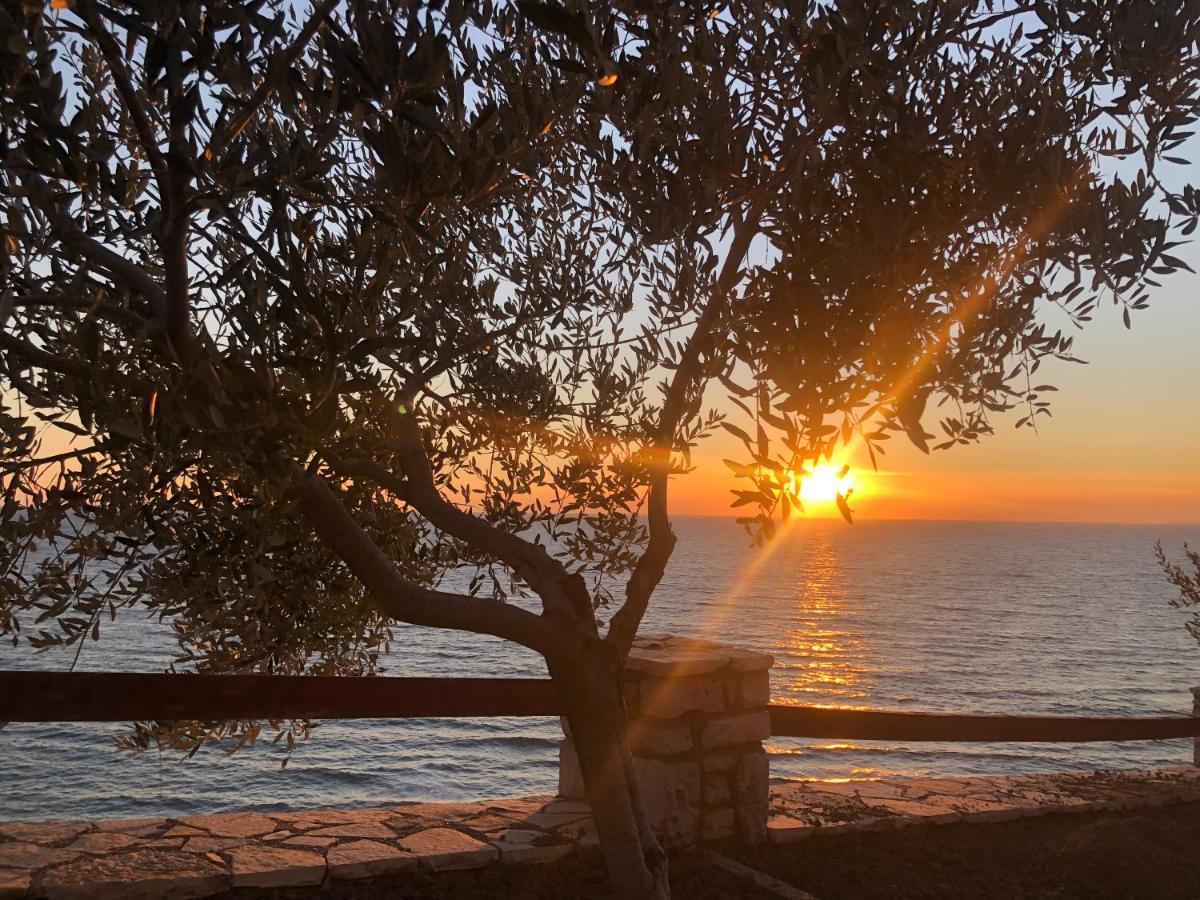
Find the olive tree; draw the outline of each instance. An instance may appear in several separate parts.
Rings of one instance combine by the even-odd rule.
[[[614,889],[622,896],[668,896],[667,861],[639,803],[619,685],[623,663],[674,549],[668,490],[704,437],[722,426],[745,441],[734,502],[757,539],[798,506],[794,474],[852,439],[876,454],[895,432],[930,450],[925,407],[941,404],[939,447],[978,440],[1009,409],[1026,425],[1048,411],[1038,366],[1072,353],[1060,326],[1083,325],[1100,301],[1140,310],[1157,278],[1184,265],[1170,251],[1195,225],[1200,199],[1161,180],[1196,116],[1199,4],[1188,2],[735,3],[702,9],[686,4],[316,2],[311,8],[271,0],[79,1],[42,8],[7,0],[0,6],[4,220],[0,267],[3,582],[0,627],[41,647],[101,637],[106,618],[138,606],[172,622],[182,665],[203,672],[373,674],[396,621],[488,634],[537,650],[563,699]],[[211,739],[253,739],[260,723],[140,723],[130,742],[195,749]]]
[[[1155,544],[1156,558],[1169,583],[1180,592],[1177,596],[1170,601],[1172,606],[1189,611],[1191,618],[1184,624],[1190,635],[1200,642],[1200,552],[1184,544],[1183,553],[1187,560],[1186,564],[1177,563],[1168,558],[1160,542]]]

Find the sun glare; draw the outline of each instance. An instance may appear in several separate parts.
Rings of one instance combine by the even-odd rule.
[[[799,496],[803,502],[821,503],[834,501],[838,494],[845,495],[856,486],[848,467],[829,463],[819,463],[800,477]]]

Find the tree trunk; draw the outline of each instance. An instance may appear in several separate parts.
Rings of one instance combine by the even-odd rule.
[[[578,757],[601,848],[615,897],[625,900],[670,900],[667,856],[650,828],[641,804],[629,741],[620,680],[621,661],[615,649],[599,640],[591,640],[569,659],[549,663],[550,674],[563,697],[572,738]]]

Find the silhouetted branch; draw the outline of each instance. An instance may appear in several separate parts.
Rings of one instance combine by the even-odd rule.
[[[362,583],[382,612],[394,619],[412,624],[446,628],[493,635],[510,640],[542,653],[550,652],[555,640],[555,632],[550,622],[531,612],[501,602],[429,589],[404,578],[369,536],[362,529],[326,481],[318,475],[309,473],[293,462],[293,492],[299,502],[299,508],[315,531]]]
[[[166,193],[167,164],[159,146],[154,126],[148,109],[143,102],[143,95],[138,93],[116,40],[90,0],[85,0],[76,6],[75,11],[84,21],[94,35],[107,64],[115,86],[132,120],[141,145],[156,176],[162,193]]]
[[[0,332],[0,347],[18,356],[31,365],[76,378],[89,378],[92,373],[90,367],[80,362],[64,358],[4,332]]]
[[[73,221],[66,221],[62,228],[62,238],[65,245],[101,269],[117,283],[137,293],[151,306],[155,316],[155,325],[164,326],[167,318],[167,296],[158,282],[139,266],[85,234]]]
[[[405,500],[441,531],[460,539],[504,562],[518,574],[542,600],[548,613],[562,615],[569,621],[579,622],[586,606],[586,625],[595,626],[589,597],[578,597],[578,586],[563,564],[550,555],[543,546],[503,530],[447,501],[438,491],[414,412],[408,409],[404,414],[392,408],[388,413],[389,429],[396,439],[396,448],[405,476]]]
[[[151,326],[151,322],[132,310],[99,300],[92,300],[85,297],[76,297],[38,293],[33,293],[13,298],[14,307],[52,306],[67,309],[76,309],[115,322],[141,328]]]
[[[655,444],[650,448],[651,456],[647,507],[649,540],[626,584],[626,600],[611,620],[607,639],[615,644],[622,655],[628,655],[653,591],[660,582],[677,540],[670,523],[668,505],[668,487],[672,454],[677,430],[684,417],[687,397],[695,390],[702,373],[701,358],[712,339],[712,332],[721,312],[740,276],[742,264],[754,235],[759,212],[753,211],[735,225],[733,239],[712,295],[707,302],[687,343],[666,393],[660,416]]]
[[[324,0],[316,8],[291,45],[279,56],[267,63],[267,71],[258,87],[237,115],[222,129],[222,123],[228,110],[222,109],[207,147],[196,162],[196,167],[202,169],[207,162],[221,154],[229,143],[236,139],[271,95],[276,86],[272,77],[293,64],[316,33],[322,27],[341,0]]]
[[[0,466],[4,471],[10,472],[30,469],[61,462],[64,462],[94,453],[104,452],[106,448],[96,445],[76,449],[38,458],[21,460],[5,463]]]

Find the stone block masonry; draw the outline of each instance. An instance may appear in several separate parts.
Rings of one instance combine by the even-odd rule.
[[[1200,686],[1191,688],[1194,700],[1193,711],[1193,715],[1200,718]],[[1200,769],[1200,737],[1194,738],[1194,765]]]
[[[173,900],[221,895],[240,886],[345,893],[345,881],[519,864],[549,863],[597,841],[588,805],[563,798],[525,797],[466,803],[408,804],[366,809],[224,814],[167,819],[0,823],[0,900],[27,898],[70,900]],[[1024,816],[1151,807],[1174,803],[1200,802],[1200,768],[1189,766],[1171,770],[1082,774],[893,779],[844,782],[776,781],[770,785],[768,840],[783,844],[813,836],[967,822],[989,823]],[[736,828],[735,811],[723,791],[736,789],[732,781],[702,781],[698,826],[700,837],[716,837]],[[364,896],[401,896],[403,889],[363,889]],[[737,756],[711,757],[720,772]]]
[[[768,759],[762,743],[770,735],[769,704],[769,672],[773,657],[700,639],[665,635],[639,635],[626,665],[624,689],[634,761],[643,802],[652,825],[668,845],[677,847],[710,840],[735,839],[749,844],[766,840],[769,779]],[[584,784],[566,721],[560,754],[560,796],[585,800]]]

